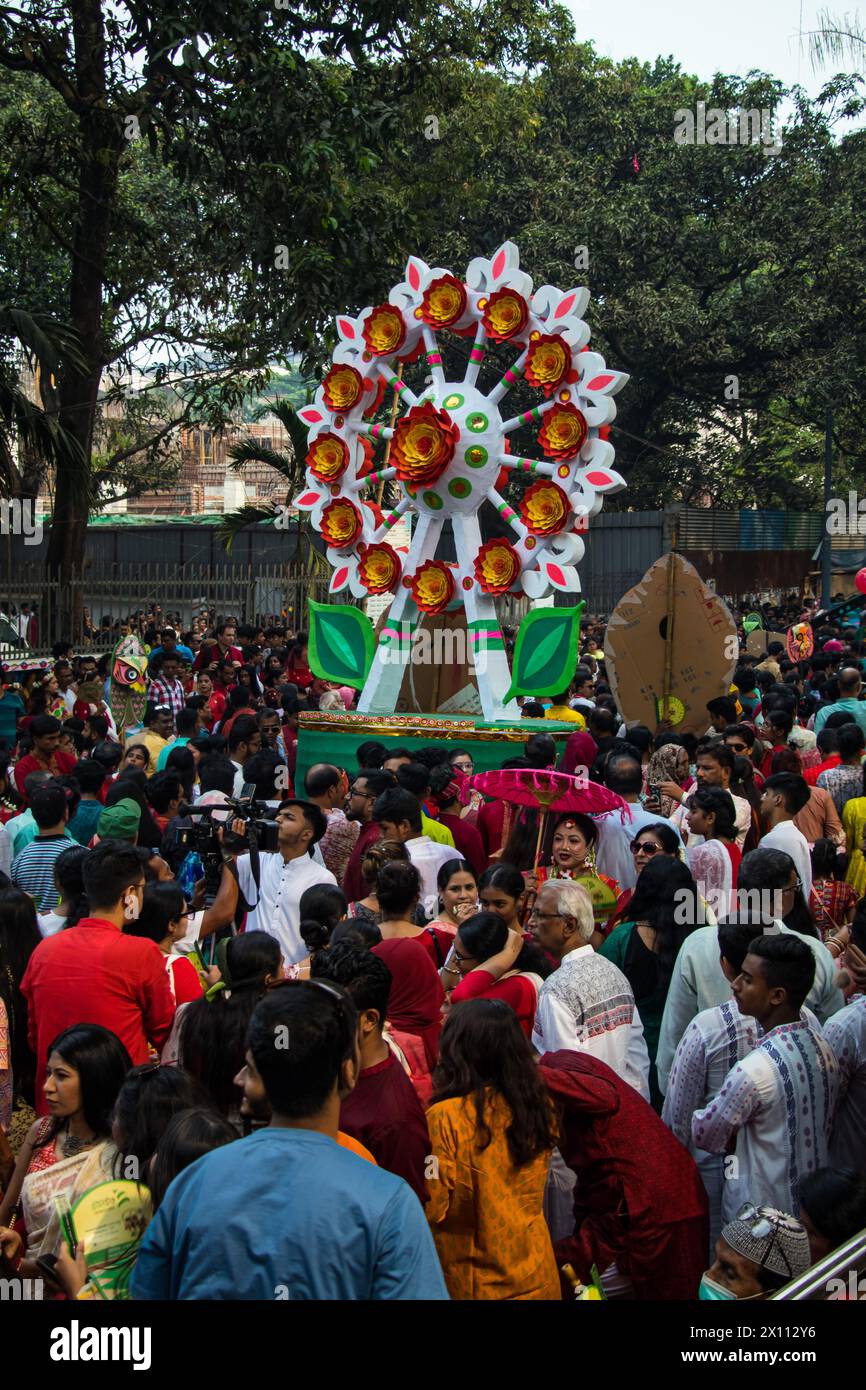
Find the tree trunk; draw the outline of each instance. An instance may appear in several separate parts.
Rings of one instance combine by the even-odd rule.
[[[104,364],[103,299],[112,215],[117,188],[119,164],[124,142],[119,117],[107,109],[105,36],[101,0],[79,0],[72,7],[78,96],[88,103],[88,109],[79,115],[80,154],[77,213],[72,233],[72,254],[70,270],[70,321],[79,335],[84,364],[81,368],[66,364],[60,387],[60,423],[79,444],[83,459],[80,473],[64,465],[58,468],[55,487],[55,501],[47,554],[48,575],[58,582],[56,606],[52,625],[56,635],[74,639],[80,624],[82,597],[80,582],[83,571],[88,517],[91,499],[90,472],[99,387]]]

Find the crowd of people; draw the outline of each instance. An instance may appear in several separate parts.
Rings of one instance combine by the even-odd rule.
[[[368,737],[331,764],[298,758],[299,717],[305,710],[352,707],[357,693],[314,677],[304,634],[221,619],[202,630],[148,629],[148,697],[140,727],[118,729],[111,707],[109,658],[61,646],[47,676],[18,684],[5,672],[0,707],[0,1255],[2,1274],[54,1298],[95,1298],[93,1271],[59,1215],[102,1181],[131,1180],[147,1195],[128,1285],[134,1299],[252,1298],[741,1300],[767,1298],[866,1226],[866,654],[848,627],[817,624],[815,654],[795,664],[778,643],[752,657],[744,639],[730,690],[710,702],[699,734],[625,722],[613,701],[602,650],[603,624],[588,623],[571,684],[545,701],[523,701],[528,736],[502,767],[571,773],[576,807],[587,781],[617,794],[619,811],[548,813],[479,794],[472,742]]]

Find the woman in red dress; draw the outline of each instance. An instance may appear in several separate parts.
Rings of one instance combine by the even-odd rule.
[[[492,912],[480,912],[462,924],[453,943],[452,956],[442,971],[448,979],[460,979],[450,994],[450,1007],[473,998],[502,999],[512,1007],[527,1038],[531,1037],[540,986],[552,968],[539,948],[527,942],[521,932],[509,928],[501,916]]]

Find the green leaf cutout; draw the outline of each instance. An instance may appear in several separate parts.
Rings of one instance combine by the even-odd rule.
[[[536,609],[527,614],[521,622],[517,635],[513,660],[511,685],[502,702],[506,703],[516,695],[533,696],[555,695],[566,689],[574,675],[577,661],[580,621],[586,605],[581,601],[576,607]]]
[[[374,657],[375,641],[373,625],[361,610],[349,605],[320,604],[309,599],[308,604],[310,615],[308,653],[309,666],[314,675],[322,679],[360,689],[365,681]]]

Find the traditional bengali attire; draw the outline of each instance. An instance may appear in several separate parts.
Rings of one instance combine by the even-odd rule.
[[[839,1089],[838,1065],[830,1045],[807,1021],[800,1020],[773,1028],[751,1052],[735,1064],[715,1099],[692,1117],[692,1137],[695,1147],[723,1155],[736,1137],[736,1167],[727,1175],[722,1196],[722,1217],[725,1222],[733,1220],[742,1204],[767,1205],[798,1216],[800,1208],[798,1186],[801,1178],[828,1164],[830,1135]]]
[[[543,983],[541,977],[531,972],[511,971],[497,979],[480,967],[467,973],[451,993],[449,1002],[452,1006],[471,999],[497,999],[507,1003],[514,1011],[527,1038],[532,1038],[539,993]]]
[[[658,1086],[655,1062],[662,1018],[667,990],[666,983],[658,981],[658,956],[642,939],[634,921],[619,924],[599,947],[599,953],[614,964],[624,975],[631,986],[643,1026],[646,1046],[650,1064],[649,1074],[650,1098],[655,1109],[661,1110],[662,1096]]]
[[[849,859],[846,881],[853,887],[858,897],[866,896],[866,859],[863,852],[863,842],[866,831],[866,796],[855,796],[848,800],[842,812],[842,822],[845,833]]]
[[[680,744],[666,744],[652,754],[647,765],[645,778],[647,786],[660,784],[664,782],[674,782],[682,788],[683,782],[680,770],[684,758],[687,768],[688,754]],[[678,809],[680,802],[666,794],[659,794],[660,816],[667,819]]]
[[[711,1256],[722,1227],[721,1207],[723,1186],[724,1156],[697,1148],[692,1139],[692,1119],[695,1112],[706,1107],[719,1092],[732,1068],[756,1046],[760,1029],[754,1018],[741,1014],[735,1000],[731,999],[718,1006],[702,1011],[690,1023],[676,1051],[661,1118],[696,1161],[709,1201],[710,1232],[709,1249]]]
[[[839,1070],[839,1099],[831,1137],[830,1160],[832,1166],[850,1168],[862,1174],[866,1163],[866,994],[857,994],[847,1006],[827,1020],[823,1034],[836,1058]]]
[[[20,1201],[27,1240],[24,1259],[33,1260],[42,1255],[59,1253],[62,1235],[55,1208],[55,1198],[64,1197],[72,1204],[76,1198],[91,1187],[110,1178],[113,1159],[117,1152],[115,1145],[107,1138],[92,1147],[67,1157],[63,1155],[63,1133],[41,1145],[53,1122],[46,1118],[41,1120],[29,1168],[22,1185]]]
[[[717,917],[728,915],[731,904],[731,894],[734,883],[732,858],[722,840],[715,838],[710,840],[702,839],[696,844],[690,841],[686,851],[686,861],[697,886],[699,894],[711,904]]]
[[[663,1091],[667,1089],[668,1077],[677,1047],[692,1019],[703,1010],[720,1005],[730,999],[731,987],[719,964],[718,934],[715,927],[700,927],[686,937],[676,960],[663,1015],[657,1057],[659,1083]],[[772,925],[762,927],[762,935],[794,934],[812,950],[815,960],[815,980],[805,1002],[822,1024],[845,1003],[838,985],[838,972],[832,955],[816,937],[805,937],[793,932],[780,921],[773,919]]]
[[[418,941],[410,938],[397,938],[383,941],[371,949],[387,964],[392,976],[387,1015],[388,1031],[409,1061],[412,1079],[422,1103],[426,1103],[432,1093],[431,1074],[437,1059],[444,992],[438,973],[428,952]]]
[[[545,981],[540,991],[532,1038],[533,1047],[541,1054],[569,1049],[589,1052],[601,1059],[645,1098],[649,1098],[649,1060],[642,1024],[628,980],[615,965],[593,950],[592,945],[584,945],[566,953],[556,970]]]
[[[559,1149],[566,1164],[578,1176],[574,1192],[574,1233],[556,1244],[557,1265],[570,1262],[581,1279],[588,1281],[593,1263],[604,1277],[614,1264],[616,1274],[629,1281],[635,1299],[694,1300],[706,1264],[708,1219],[706,1194],[694,1161],[646,1102],[599,1059],[584,1052],[558,1052],[544,1056],[539,1067],[560,1112]]]
[[[621,891],[619,883],[614,879],[589,867],[574,869],[566,869],[555,866],[539,866],[535,871],[538,891],[545,882],[567,880],[578,882],[588,894],[592,903],[594,919],[597,926],[603,925],[615,911]]]
[[[474,1096],[445,1099],[426,1112],[436,1179],[429,1183],[430,1196],[426,1211],[451,1299],[465,1300],[551,1300],[560,1298],[560,1285],[553,1248],[543,1212],[543,1197],[552,1148],[519,1167],[514,1164],[505,1137],[512,1113],[500,1094],[489,1088],[485,1091],[485,1116],[492,1140],[482,1149],[478,1136]]]
[[[822,940],[846,923],[846,919],[852,908],[856,907],[858,894],[848,881],[831,878],[813,879],[811,896],[808,904],[816,927]]]

